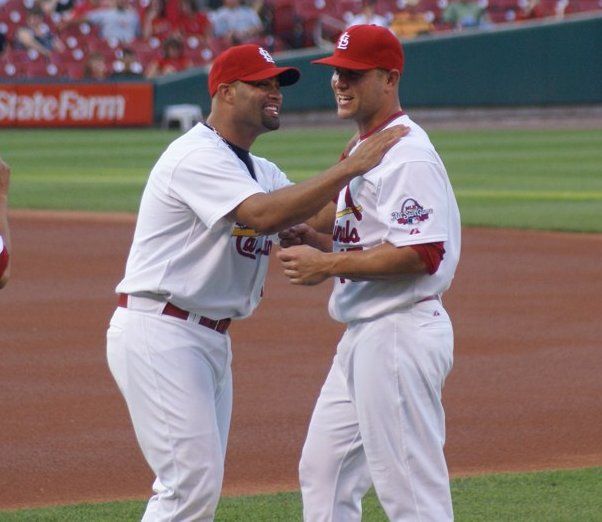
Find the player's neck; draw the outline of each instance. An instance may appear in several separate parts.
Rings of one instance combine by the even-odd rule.
[[[403,111],[399,103],[384,106],[380,109],[366,118],[356,122],[359,129],[360,139],[364,139],[386,127],[389,122],[403,114]]]
[[[221,137],[225,140],[245,150],[249,151],[257,136],[255,133],[247,133],[237,125],[231,123],[224,119],[218,118],[210,114],[206,121],[207,124]]]

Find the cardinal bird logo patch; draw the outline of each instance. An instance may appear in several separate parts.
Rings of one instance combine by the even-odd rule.
[[[433,212],[433,209],[426,209],[414,199],[408,198],[402,203],[400,211],[391,212],[391,221],[397,221],[398,224],[405,225],[417,225],[427,220]]]

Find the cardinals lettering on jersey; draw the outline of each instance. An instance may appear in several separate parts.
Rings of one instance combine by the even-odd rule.
[[[266,236],[262,236],[253,229],[240,224],[236,223],[232,231],[232,237],[235,237],[236,250],[241,256],[252,259],[257,259],[257,256],[264,255],[269,256],[273,246],[273,241]]]

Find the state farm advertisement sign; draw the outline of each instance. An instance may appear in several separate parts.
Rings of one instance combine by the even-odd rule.
[[[153,117],[153,89],[151,83],[105,83],[101,84],[74,84],[0,85],[0,127],[40,127],[81,126],[90,127],[113,126],[151,125]]]

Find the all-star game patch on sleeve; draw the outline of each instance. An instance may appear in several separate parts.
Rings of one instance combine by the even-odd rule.
[[[388,229],[384,239],[396,246],[423,244],[446,241],[448,237],[447,223],[448,205],[444,173],[439,172],[438,164],[423,161],[408,163],[383,178],[379,194],[379,215],[386,220],[385,224]]]

